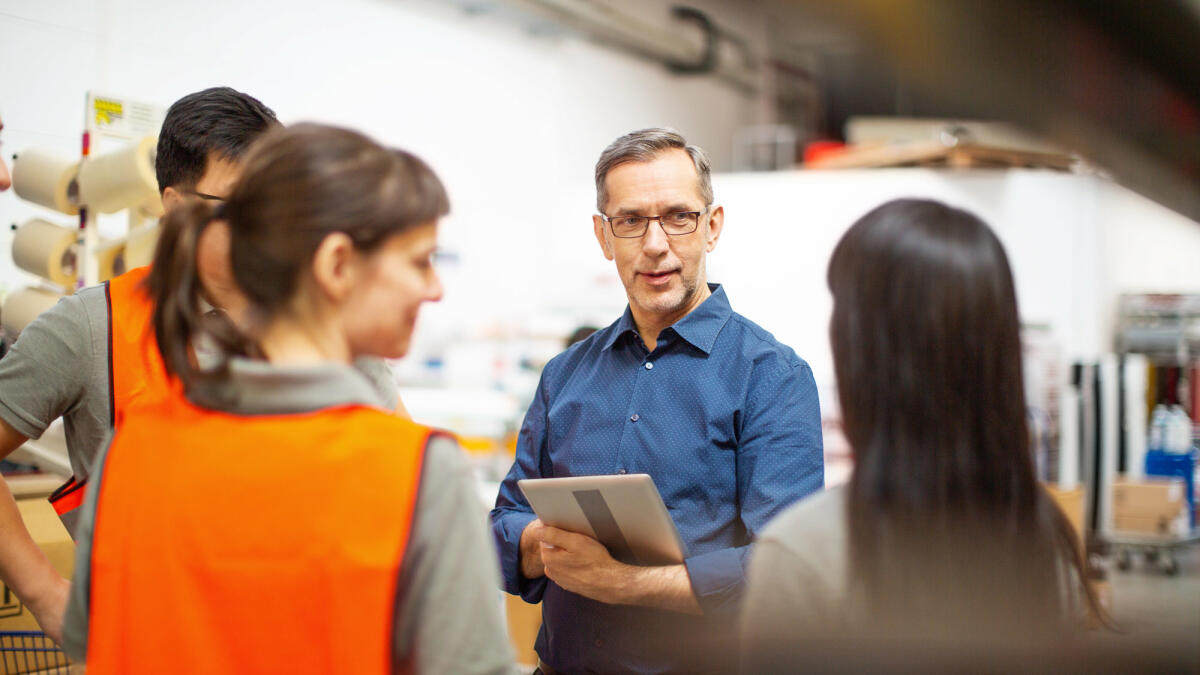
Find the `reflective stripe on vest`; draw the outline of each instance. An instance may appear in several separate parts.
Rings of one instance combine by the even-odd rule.
[[[57,514],[61,517],[81,506],[85,492],[86,481],[78,483],[73,475],[68,481],[53,491],[47,498]]]
[[[88,673],[378,673],[391,673],[397,579],[410,529],[428,429],[373,408],[350,406],[294,415],[238,416],[201,409],[176,396],[130,415],[117,430],[103,467],[92,547]]]

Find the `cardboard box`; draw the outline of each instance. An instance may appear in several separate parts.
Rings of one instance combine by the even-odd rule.
[[[1120,532],[1165,536],[1172,535],[1186,536],[1188,520],[1185,512],[1181,511],[1171,518],[1163,516],[1146,516],[1114,514],[1113,530]]]
[[[1141,480],[1115,480],[1112,486],[1112,505],[1114,518],[1161,519],[1172,520],[1186,508],[1185,482],[1179,478],[1156,478]]]
[[[1077,544],[1083,541],[1083,526],[1085,510],[1085,491],[1081,485],[1067,491],[1052,484],[1043,484],[1043,486],[1056,504],[1064,514],[1074,530]]]
[[[18,500],[17,505],[26,527],[55,569],[67,579],[73,572],[75,545],[53,508],[44,498]],[[0,673],[24,673],[43,669],[67,662],[61,652],[33,652],[29,647],[53,647],[52,643],[42,644],[32,644],[23,640],[13,640],[0,635]],[[0,634],[12,631],[41,631],[40,627],[30,612],[6,585],[0,583]]]
[[[37,473],[35,474],[19,474],[4,477],[11,493],[16,500],[46,498],[67,481],[62,478],[51,474]]]
[[[538,662],[537,654],[534,650],[534,644],[541,625],[541,604],[528,604],[518,596],[505,594],[506,616],[510,642],[514,650],[517,663],[526,666],[536,666]]]

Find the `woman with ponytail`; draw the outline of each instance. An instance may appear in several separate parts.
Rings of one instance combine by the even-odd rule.
[[[827,273],[834,304],[830,333],[844,431],[856,463],[849,482],[793,506],[766,529],[752,559],[743,625],[743,661],[749,672],[763,672],[805,646],[814,654],[846,644],[844,665],[882,669],[896,654],[895,645],[1036,645],[1056,638],[1064,627],[1082,624],[1086,613],[1100,614],[1074,531],[1035,479],[1026,420],[1018,313],[1012,277],[1003,247],[990,228],[972,214],[928,200],[890,201],[857,220],[835,248]],[[876,639],[889,641],[874,652],[862,642]]]
[[[439,219],[449,210],[444,187],[423,160],[344,129],[305,124],[270,132],[247,153],[243,176],[220,206],[197,201],[174,210],[166,220],[148,285],[155,302],[153,327],[167,371],[181,382],[183,393],[130,410],[101,455],[83,509],[75,574],[64,632],[68,652],[87,661],[88,673],[287,673],[506,672],[511,659],[499,613],[495,556],[489,546],[468,467],[455,440],[391,414],[390,401],[354,363],[364,357],[399,358],[407,352],[420,304],[440,298],[442,290],[432,265]],[[227,227],[234,282],[248,304],[237,325],[208,309],[197,273],[197,242],[207,227]]]

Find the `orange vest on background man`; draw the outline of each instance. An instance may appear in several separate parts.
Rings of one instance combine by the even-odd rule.
[[[114,425],[120,423],[125,412],[133,403],[162,398],[169,393],[182,391],[181,382],[168,376],[157,342],[153,325],[154,303],[143,284],[150,271],[149,266],[134,269],[105,283],[110,330],[109,351],[110,386],[110,423]]]
[[[142,285],[149,272],[149,267],[140,267],[105,282],[108,319],[109,424],[114,427],[122,418],[125,410],[134,402],[161,397],[167,393],[181,390],[178,381],[168,377],[155,337],[152,321],[154,303]],[[65,517],[81,505],[86,481],[78,481],[74,478],[56,490],[49,498],[60,517]]]
[[[140,409],[118,428],[103,466],[91,552],[90,610],[87,667],[89,675],[113,673],[390,673],[398,574],[411,527],[424,450],[431,430],[377,409],[354,405],[291,415],[238,416],[199,408],[179,396]]]

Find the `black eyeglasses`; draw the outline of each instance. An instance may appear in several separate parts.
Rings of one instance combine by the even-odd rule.
[[[700,216],[706,214],[711,207],[707,206],[701,211],[674,211],[666,214],[655,216],[623,215],[611,217],[600,213],[602,219],[609,224],[614,236],[620,238],[639,238],[645,235],[649,227],[650,221],[657,220],[667,235],[674,236],[680,236],[690,234],[696,231]]]
[[[226,198],[188,189],[183,191],[202,200],[224,202]]]

